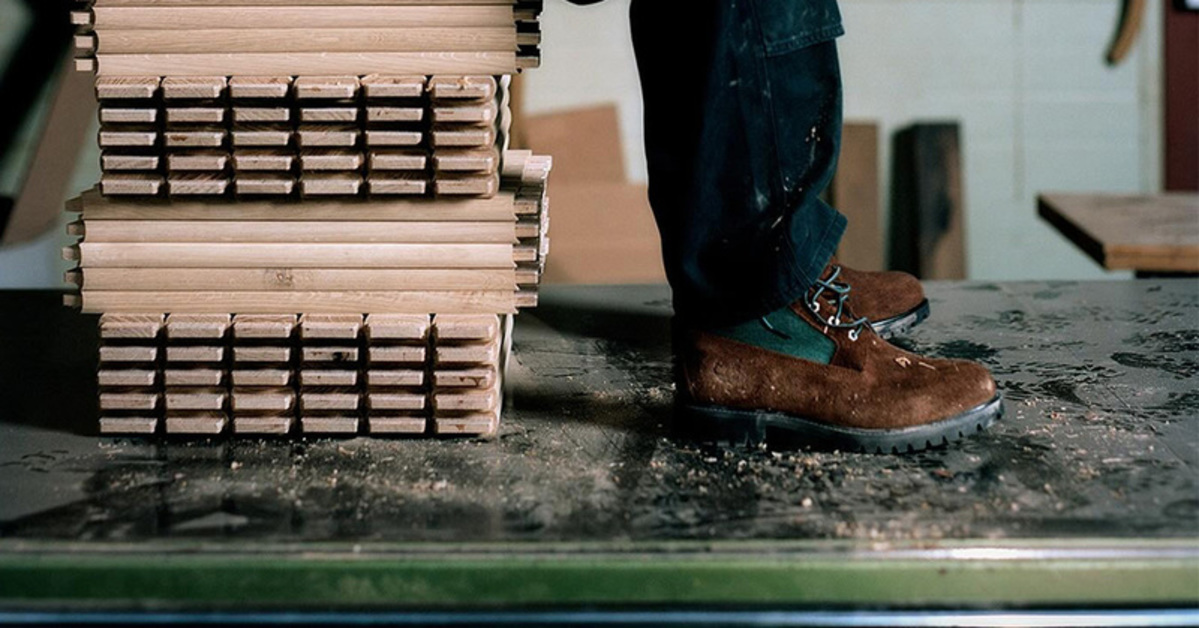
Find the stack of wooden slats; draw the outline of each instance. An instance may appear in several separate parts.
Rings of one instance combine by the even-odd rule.
[[[500,160],[511,119],[506,77],[468,76],[399,77],[375,75],[361,78],[354,76],[304,77],[98,77],[96,83],[100,104],[103,194],[117,196],[349,196],[494,196],[498,189]]]
[[[305,434],[353,435],[362,432],[382,435],[435,433],[445,435],[494,433],[498,426],[506,339],[510,338],[509,318],[492,314],[250,315],[198,314],[106,314],[101,315],[100,385],[101,431],[105,433],[215,435],[230,431],[237,434],[284,435],[296,429]]]
[[[63,253],[78,264],[65,278],[80,290],[66,302],[101,316],[101,431],[106,433],[233,434],[495,434],[512,316],[518,308],[534,306],[547,251],[549,158],[508,148],[508,75],[536,60],[538,2],[503,0],[358,0],[346,5],[320,0],[96,0],[75,18],[87,57],[79,65],[98,72],[103,177],[98,187],[67,204],[80,217],[67,230],[81,239]]]
[[[91,0],[71,14],[76,30],[77,68],[115,76],[231,76],[366,75],[377,73],[400,75],[452,74],[459,75],[504,75],[540,65],[540,0],[223,0]]]

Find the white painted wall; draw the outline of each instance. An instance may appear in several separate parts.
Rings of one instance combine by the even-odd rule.
[[[1035,197],[1039,191],[1153,192],[1160,186],[1160,37],[1161,3],[1149,2],[1151,14],[1133,55],[1116,69],[1107,67],[1102,56],[1115,28],[1120,3],[1115,0],[841,0],[848,35],[839,41],[846,87],[846,118],[879,120],[883,128],[884,164],[889,164],[890,136],[898,129],[919,120],[955,119],[963,123],[969,276],[980,279],[1076,279],[1109,276],[1036,216]],[[595,7],[580,8],[549,2],[542,22],[545,39],[542,68],[528,74],[527,104],[531,114],[608,101],[619,102],[630,178],[644,180],[646,167],[640,145],[641,113],[635,65],[628,42],[627,0],[611,0]]]

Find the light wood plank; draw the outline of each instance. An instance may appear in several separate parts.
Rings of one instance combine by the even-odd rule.
[[[102,54],[96,56],[97,71],[100,76],[137,76],[170,74],[181,77],[256,73],[279,74],[367,74],[373,72],[398,74],[433,73],[488,73],[499,74],[514,73],[517,69],[515,52],[467,52],[447,51],[443,52],[273,53],[134,54]]]
[[[328,222],[214,221],[185,221],[153,220],[135,221],[91,220],[86,223],[87,240],[93,243],[116,242],[145,243],[303,243],[486,243],[511,244],[516,240],[514,224],[495,222]]]
[[[198,243],[95,243],[84,241],[79,245],[82,267],[156,268],[279,268],[514,268],[512,245],[498,244],[287,244],[274,243],[236,244]]]
[[[513,270],[505,269],[409,269],[402,272],[385,269],[310,269],[270,268],[266,269],[90,268],[83,274],[82,286],[90,290],[115,291],[172,291],[181,290],[254,292],[277,291],[422,291],[426,290],[489,291],[514,290],[518,282]]]
[[[511,6],[372,6],[367,4],[314,6],[289,6],[284,10],[269,6],[107,6],[98,3],[93,9],[92,25],[98,31],[109,29],[169,29],[182,30],[239,28],[243,29],[310,28],[315,24],[325,28],[417,28],[440,27],[502,27],[512,25],[515,17]]]
[[[273,313],[283,310],[331,313],[423,313],[432,312],[469,313],[512,313],[516,310],[512,291],[454,291],[260,292],[166,291],[159,292],[91,291],[83,290],[82,296],[84,312],[97,313],[108,311],[145,312],[184,310],[202,313],[206,312]]]
[[[321,221],[496,221],[507,222],[515,220],[515,202],[511,193],[502,193],[490,199],[356,199],[289,201],[242,201],[235,203],[179,199],[146,199],[128,200],[105,198],[95,189],[82,194],[82,216],[85,222],[95,220],[174,220]]]
[[[261,28],[197,29],[188,31],[184,38],[178,30],[105,30],[95,52],[99,54],[192,54],[196,53],[407,52],[457,51],[464,52],[513,51],[517,49],[517,34],[514,25],[497,27],[383,28]]]

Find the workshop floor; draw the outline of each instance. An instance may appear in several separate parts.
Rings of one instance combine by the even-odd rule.
[[[1176,280],[1089,283],[930,283],[933,318],[898,343],[916,351],[982,361],[993,370],[1006,396],[1006,417],[988,433],[952,448],[899,457],[824,452],[723,450],[670,439],[671,400],[668,292],[660,287],[548,288],[538,309],[518,317],[509,407],[495,441],[352,439],[149,441],[94,436],[94,320],[59,308],[57,293],[0,293],[0,538],[93,541],[200,539],[231,541],[626,541],[682,539],[1194,538],[1199,524],[1199,282]]]

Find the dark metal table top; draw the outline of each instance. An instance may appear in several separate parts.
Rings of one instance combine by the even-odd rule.
[[[990,432],[952,448],[899,457],[831,452],[725,450],[671,440],[671,400],[668,294],[663,287],[546,288],[539,309],[518,316],[509,404],[495,440],[270,439],[150,440],[101,438],[95,434],[95,320],[62,309],[56,293],[0,293],[0,588],[57,561],[144,560],[144,556],[317,555],[431,560],[453,557],[578,557],[579,561],[650,555],[788,566],[787,555],[835,567],[846,558],[899,561],[1064,557],[1166,567],[1176,586],[1199,585],[1199,387],[1199,283],[1191,279],[1084,283],[930,283],[933,316],[899,344],[921,353],[978,360],[992,369],[1006,397],[1006,416]],[[1076,594],[1096,585],[1081,577]],[[1038,600],[1032,588],[1014,599]]]

